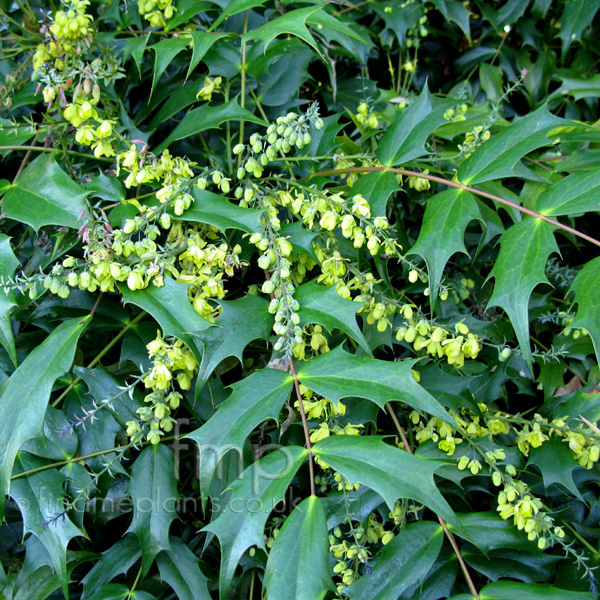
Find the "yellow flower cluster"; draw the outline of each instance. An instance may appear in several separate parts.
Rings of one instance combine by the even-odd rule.
[[[369,128],[373,129],[377,129],[379,126],[379,122],[377,117],[374,113],[369,110],[369,106],[365,102],[361,102],[358,106],[357,110],[357,114],[355,116],[357,122],[361,124],[365,125]]]
[[[147,345],[148,354],[153,360],[153,365],[150,371],[144,378],[145,387],[154,390],[144,398],[149,405],[141,407],[136,411],[140,417],[140,421],[131,421],[127,423],[127,434],[131,436],[135,444],[141,442],[146,430],[145,439],[152,444],[159,443],[161,436],[172,430],[174,419],[170,416],[172,411],[177,409],[182,398],[181,394],[174,389],[174,380],[182,390],[190,389],[193,376],[198,368],[198,364],[192,352],[179,340],[167,341],[157,331],[157,338]]]
[[[140,15],[144,17],[153,27],[165,27],[166,21],[171,18],[177,9],[173,5],[172,0],[138,0],[138,8]]]
[[[482,348],[478,336],[469,332],[469,328],[462,322],[455,325],[455,334],[441,326],[434,324],[423,318],[416,318],[412,307],[407,304],[402,307],[401,311],[406,323],[398,328],[396,336],[397,341],[404,341],[413,345],[414,349],[418,351],[425,349],[428,354],[441,358],[446,358],[449,364],[453,364],[458,368],[463,367],[465,358],[475,359]]]
[[[51,31],[57,39],[63,39],[73,41],[79,40],[87,36],[90,31],[89,25],[92,19],[90,16],[85,14],[86,8],[90,3],[89,0],[69,0],[68,4],[72,7],[65,12],[61,11],[57,12],[55,16],[54,23],[50,28]]]
[[[210,102],[212,98],[212,94],[215,92],[220,91],[221,87],[222,79],[220,76],[213,79],[207,76],[204,81],[204,85],[199,91],[196,97],[199,101],[201,99],[205,101]]]
[[[307,347],[309,347],[315,355],[328,352],[330,349],[326,338],[320,325],[306,325],[303,330],[303,341],[295,346],[294,345],[293,352],[294,357],[305,361]],[[308,410],[306,402],[305,404],[305,409]]]
[[[98,99],[94,97],[87,99],[84,94],[80,94],[75,101],[67,106],[63,113],[65,119],[69,122],[77,129],[75,139],[79,144],[92,147],[95,157],[99,158],[103,156],[110,157],[115,156],[114,144],[115,140],[113,127],[116,121],[100,118],[95,107],[98,103]]]
[[[490,138],[490,132],[488,129],[484,130],[483,126],[479,125],[465,135],[465,139],[462,145],[457,146],[466,159],[484,142]]]
[[[318,115],[318,103],[314,102],[304,114],[299,115],[293,112],[289,112],[286,116],[278,117],[275,124],[269,126],[264,136],[257,133],[252,134],[247,145],[240,143],[233,148],[233,154],[240,156],[246,152],[250,155],[240,164],[237,173],[237,179],[243,179],[247,172],[252,174],[256,179],[261,178],[265,167],[281,153],[286,154],[294,147],[300,149],[311,142],[310,128],[311,124],[317,129],[321,129],[324,124]]]

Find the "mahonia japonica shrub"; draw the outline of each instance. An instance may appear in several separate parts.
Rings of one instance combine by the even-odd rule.
[[[510,598],[585,600],[597,597],[599,556],[600,359],[600,169],[598,0],[392,0],[313,2],[258,0],[0,0],[0,154],[2,161],[0,233],[0,529],[2,598],[160,599],[260,599],[504,600]]]

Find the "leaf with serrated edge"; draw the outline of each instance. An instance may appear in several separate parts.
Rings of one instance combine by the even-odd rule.
[[[186,436],[196,442],[199,447],[199,469],[200,489],[203,505],[206,505],[207,497],[217,464],[224,454],[231,450],[236,451],[241,455],[244,442],[253,429],[261,423],[269,419],[277,421],[281,409],[289,396],[292,386],[292,379],[287,373],[276,369],[263,369],[256,372],[232,386],[232,393],[219,407],[215,414],[201,427]]]
[[[560,18],[561,26],[557,36],[562,39],[562,46],[561,57],[564,58],[572,42],[576,40],[580,40],[584,30],[591,25],[595,15],[600,7],[600,2],[597,0],[568,0],[563,3],[564,10]]]
[[[262,6],[266,0],[228,0],[225,4],[225,8],[215,20],[210,27],[209,31],[213,30],[217,27],[227,18],[234,15],[256,7]],[[223,2],[216,2],[212,0],[215,4],[223,6]]]
[[[265,573],[265,586],[267,593],[267,600],[322,600],[328,590],[335,590],[329,567],[329,540],[325,512],[320,498],[310,496],[302,501],[285,521],[270,551]],[[310,565],[310,576],[306,576],[305,565]]]
[[[7,352],[14,365],[17,366],[17,359],[13,333],[11,324],[10,315],[12,307],[16,305],[14,291],[10,290],[6,293],[0,289],[0,342]],[[12,278],[16,268],[21,265],[13,253],[10,241],[11,238],[3,234],[0,234],[0,278],[6,280]]]
[[[6,384],[0,405],[0,492],[0,515],[4,514],[5,493],[9,493],[11,472],[15,458],[21,446],[28,440],[42,435],[45,412],[55,380],[68,371],[72,364],[79,337],[89,322],[89,318],[76,318],[65,322],[55,329],[45,341],[34,349],[14,373]]]
[[[175,592],[178,600],[212,600],[207,586],[208,581],[200,569],[198,563],[198,559],[182,540],[171,536],[172,552],[162,551],[157,557],[157,563],[162,580],[167,582]]]
[[[290,483],[307,456],[307,450],[296,446],[288,446],[280,448],[248,467],[231,486],[231,499],[228,505],[216,520],[204,527],[204,531],[210,531],[218,536],[221,546],[221,567],[219,577],[219,598],[223,600],[227,597],[227,591],[241,557],[248,548],[256,546],[266,551],[263,532],[267,520],[271,511],[284,497]]]
[[[86,192],[65,173],[54,159],[52,153],[41,155],[25,168],[17,180],[5,193],[3,201],[3,210],[9,218],[25,223],[33,227],[36,231],[45,225],[55,225],[73,228],[79,228],[88,217],[89,208],[86,200]]]
[[[462,528],[455,514],[435,485],[433,475],[444,463],[426,459],[416,456],[384,443],[381,437],[366,436],[335,435],[324,439],[312,447],[314,455],[335,470],[341,473],[349,482],[362,484],[374,490],[382,496],[391,510],[399,498],[409,498],[428,507],[462,532]]]
[[[119,284],[119,289],[123,295],[124,303],[131,303],[141,308],[150,314],[159,323],[164,335],[172,335],[183,341],[194,354],[199,363],[202,359],[202,348],[191,333],[200,331],[209,328],[212,324],[199,315],[194,309],[188,299],[188,291],[189,285],[177,282],[169,277],[165,277],[163,287],[157,287],[151,284],[146,289],[135,291],[130,291],[126,284]]]
[[[387,401],[400,401],[416,409],[437,417],[450,424],[454,424],[454,420],[436,400],[414,380],[411,370],[417,360],[413,359],[400,362],[388,362],[365,356],[356,356],[345,352],[340,345],[332,351],[311,359],[301,366],[298,373],[298,380],[308,388],[334,402],[350,396],[365,398],[374,402],[383,409]]]
[[[174,216],[174,220],[182,220],[186,222],[198,222],[212,225],[224,232],[229,229],[240,229],[249,233],[254,232],[262,232],[264,228],[261,222],[262,210],[241,207],[230,202],[224,197],[205,190],[194,188],[191,192],[195,199],[195,203],[180,217]]]
[[[150,94],[150,98],[160,78],[168,66],[172,61],[181,51],[185,49],[189,42],[188,38],[166,38],[148,48],[155,51],[155,62],[153,72],[153,79]]]
[[[427,520],[409,524],[390,542],[381,549],[376,556],[377,561],[369,576],[363,577],[345,589],[344,593],[352,599],[387,600],[391,598],[397,598],[411,586],[423,580],[435,562],[442,546],[443,538],[443,530],[439,523],[434,523]]]
[[[268,302],[264,299],[250,294],[237,300],[229,301],[218,301],[223,310],[216,323],[210,327],[200,332],[193,332],[195,337],[201,344],[203,348],[203,358],[200,364],[196,387],[196,392],[200,391],[213,371],[223,359],[234,355],[241,362],[244,349],[248,343],[256,339],[266,339],[270,337],[274,317],[268,312]]]
[[[411,248],[409,255],[416,254],[424,258],[428,269],[430,296],[430,303],[433,311],[436,304],[439,287],[445,266],[452,255],[457,252],[467,253],[464,242],[465,231],[470,222],[481,217],[477,202],[472,194],[464,190],[450,189],[435,195],[427,201],[423,222],[416,244]]]
[[[537,110],[522,118],[513,122],[501,132],[493,135],[476,150],[460,167],[458,171],[458,179],[463,183],[471,185],[496,179],[514,176],[516,168],[521,158],[535,149],[551,144],[548,135],[552,130],[568,122],[551,114],[545,105]]]
[[[22,511],[24,534],[31,532],[40,540],[48,552],[54,568],[60,579],[65,596],[68,597],[68,583],[66,559],[67,546],[72,538],[85,535],[70,519],[67,515],[61,516],[65,494],[63,486],[65,478],[56,469],[46,469],[14,480],[10,494]],[[25,452],[21,452],[15,462],[15,466],[21,471],[43,468],[47,462]]]
[[[316,323],[321,325],[331,332],[335,328],[341,330],[355,340],[368,354],[373,354],[356,321],[356,311],[364,304],[344,299],[337,293],[334,286],[323,286],[311,281],[300,286],[293,295],[300,304],[299,314],[301,319],[301,326],[311,323]]]
[[[488,308],[496,306],[503,308],[509,316],[525,359],[531,368],[532,358],[529,337],[529,320],[528,305],[530,296],[536,285],[548,282],[545,275],[545,267],[549,254],[559,251],[552,230],[546,222],[539,219],[526,219],[509,228],[500,239],[500,252],[492,270],[488,277],[495,279],[494,291],[488,304]]]
[[[545,190],[539,197],[536,204],[536,210],[546,216],[554,216],[571,215],[579,213],[600,211],[600,169],[591,171],[572,174]]]
[[[443,115],[450,108],[459,102],[455,99],[440,99],[430,94],[426,84],[424,89],[416,100],[408,107],[398,112],[395,119],[386,131],[376,151],[377,158],[386,166],[394,166],[405,163],[427,154],[425,142],[437,127],[447,122]]]
[[[360,176],[352,187],[351,194],[358,194],[364,197],[368,202],[374,216],[386,216],[386,209],[389,196],[394,192],[401,189],[395,174],[389,171],[376,171]]]
[[[577,303],[577,312],[575,317],[566,329],[583,328],[587,330],[592,340],[598,362],[600,363],[600,295],[597,290],[600,290],[600,257],[596,257],[585,265],[582,270],[578,273],[570,288],[569,292],[574,294],[574,302]]]
[[[133,513],[132,521],[126,533],[135,533],[141,543],[143,575],[148,572],[157,554],[163,550],[172,551],[169,536],[169,529],[172,522],[176,517],[175,506],[178,495],[175,477],[175,461],[173,451],[164,444],[150,446],[143,450],[133,464],[132,469],[132,474],[128,490],[132,499]]]

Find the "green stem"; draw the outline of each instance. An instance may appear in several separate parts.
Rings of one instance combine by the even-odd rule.
[[[530,216],[545,221],[554,226],[570,233],[600,247],[600,241],[577,230],[548,217],[510,201],[490,193],[482,191],[467,185],[437,176],[409,170],[401,168],[385,167],[355,167],[353,168],[337,169],[327,170],[309,174],[305,179],[320,176],[338,175],[345,173],[375,172],[384,171],[388,171],[404,175],[416,177],[432,181],[461,190],[468,191],[472,193],[492,200],[510,207]]]
[[[143,310],[139,315],[127,324],[115,338],[113,338],[91,362],[86,368],[90,369],[94,367],[112,348],[125,334],[130,328],[136,324],[148,314]],[[81,377],[77,377],[60,395],[51,405],[55,408],[64,398],[82,379]]]
[[[594,557],[599,558],[600,556],[600,552],[593,547],[567,522],[563,521],[563,524],[570,529],[574,536],[579,541],[591,552]]]
[[[241,81],[241,86],[240,105],[243,110],[246,104],[245,100],[246,92],[246,70],[247,48],[246,42],[242,42]],[[240,121],[239,138],[239,143],[243,145],[244,139],[245,120],[241,119]],[[249,12],[247,9],[245,12],[243,30],[243,34],[247,33],[248,25]],[[240,154],[237,159],[238,167],[241,163],[242,155]]]
[[[25,150],[29,152],[33,151],[44,152],[59,152],[53,147],[49,147],[49,148],[33,146],[4,145],[0,147],[0,151],[7,150]],[[75,156],[97,160],[104,162],[108,162],[113,163],[111,159],[100,157],[102,158],[97,158],[92,154],[83,153],[75,151],[69,150],[65,150],[65,152],[73,156]]]

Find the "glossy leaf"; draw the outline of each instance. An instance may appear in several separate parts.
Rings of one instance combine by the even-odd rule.
[[[334,402],[350,396],[357,396],[373,401],[382,409],[388,401],[398,401],[437,417],[449,423],[453,423],[452,418],[438,402],[415,381],[411,373],[416,360],[405,360],[401,362],[387,362],[364,356],[357,356],[346,353],[340,346],[330,352],[314,358],[302,365],[298,372],[298,380],[310,389]]]
[[[191,33],[193,48],[192,55],[186,77],[187,79],[214,43],[219,40],[230,35],[229,33],[225,32],[208,33],[199,31],[192,31]],[[227,9],[220,14],[222,16]],[[231,1],[230,5],[234,3]]]
[[[24,533],[30,532],[40,540],[48,552],[54,569],[60,580],[64,595],[68,596],[68,583],[66,557],[66,548],[72,538],[84,535],[82,531],[73,523],[67,515],[61,515],[65,493],[63,486],[65,478],[54,469],[48,469],[15,479],[12,483],[10,495],[17,503],[22,512]],[[45,462],[22,451],[16,459],[15,465],[19,471],[28,471],[44,466]]]
[[[45,225],[56,225],[79,229],[89,216],[85,190],[72,180],[60,167],[54,159],[52,153],[43,153],[26,167],[15,183],[6,190],[3,200],[3,208],[8,217],[32,226],[36,231]]]
[[[273,508],[282,500],[291,481],[307,456],[307,450],[294,446],[286,446],[264,457],[246,469],[239,478],[231,486],[231,499],[225,509],[215,521],[207,525],[204,529],[218,535],[221,547],[221,569],[219,575],[219,597],[223,600],[227,597],[227,591],[242,555],[253,546],[265,549],[263,532],[266,521]]]
[[[12,307],[16,305],[14,291],[9,290],[7,294],[4,290],[0,290],[0,342],[8,354],[14,365],[18,366],[14,338],[11,323],[10,314]],[[20,264],[12,250],[9,237],[0,233],[0,278],[6,281],[12,278],[16,269]]]
[[[166,38],[148,48],[155,51],[155,61],[153,73],[153,78],[150,96],[151,96],[159,80],[164,72],[172,61],[181,51],[185,49],[189,42],[188,38]]]
[[[492,135],[489,140],[483,143],[460,167],[458,171],[458,177],[461,182],[470,185],[507,177],[514,176],[516,167],[523,156],[536,149],[551,143],[547,136],[551,131],[567,123],[549,112],[545,105],[532,113],[514,122],[499,133]]]
[[[265,574],[265,585],[267,592],[267,600],[322,600],[328,591],[335,589],[330,573],[329,562],[329,540],[325,512],[320,498],[310,496],[302,501],[285,521],[270,551]],[[310,565],[310,575],[305,572],[306,565]]]
[[[344,332],[356,341],[368,354],[372,354],[368,344],[356,322],[356,312],[363,304],[342,298],[336,291],[334,286],[324,286],[312,281],[299,286],[294,294],[294,298],[300,303],[301,326],[311,323],[316,323],[321,325],[331,332],[334,328]]]
[[[392,511],[397,498],[409,498],[423,504],[463,531],[456,516],[435,485],[433,475],[444,463],[421,458],[384,443],[381,438],[359,436],[335,435],[318,442],[313,448],[314,455],[339,472],[351,483],[359,483],[374,490],[382,496]]]
[[[163,550],[172,551],[169,535],[169,529],[172,522],[176,517],[176,508],[178,495],[175,477],[175,463],[173,451],[164,444],[158,444],[144,449],[133,464],[129,492],[132,499],[133,519],[126,533],[135,533],[140,541],[142,556],[143,574],[147,573],[158,553]]]
[[[559,251],[551,227],[544,221],[537,219],[525,219],[508,229],[500,239],[501,248],[495,264],[489,276],[495,278],[494,291],[487,307],[499,306],[506,311],[515,330],[519,344],[525,358],[531,367],[532,360],[529,339],[529,325],[528,306],[530,295],[537,284],[546,282],[545,269],[549,254]]]
[[[212,325],[196,312],[188,299],[187,291],[189,286],[175,281],[169,277],[165,277],[163,287],[157,287],[152,284],[144,290],[132,291],[124,284],[118,285],[125,303],[132,303],[146,311],[158,322],[164,335],[171,335],[181,339],[192,351],[199,363],[202,359],[202,349],[195,337],[191,334],[208,328]]]
[[[447,122],[443,115],[450,108],[457,104],[457,100],[449,99],[441,99],[431,95],[426,85],[416,100],[407,108],[398,112],[394,120],[385,133],[376,152],[378,158],[385,166],[396,166],[410,161],[427,154],[425,143],[433,131],[439,126]]]
[[[214,193],[195,188],[191,191],[195,201],[189,209],[180,217],[174,219],[209,224],[219,228],[223,232],[232,229],[239,229],[248,233],[264,231],[260,219],[262,210],[244,208],[230,202],[224,197]]]
[[[173,537],[171,539],[172,552],[162,551],[157,558],[157,563],[162,580],[167,582],[175,592],[178,600],[210,600],[211,596],[208,590],[208,581],[198,566],[198,559],[181,539]]]
[[[237,300],[229,301],[218,301],[222,309],[221,314],[215,324],[199,332],[192,332],[203,348],[203,357],[199,367],[196,390],[199,391],[220,362],[227,357],[234,356],[242,361],[244,348],[252,341],[258,339],[268,339],[271,333],[273,317],[268,311],[268,302],[264,299],[250,294]]]
[[[236,97],[226,103],[214,106],[210,106],[206,103],[199,107],[186,113],[181,121],[170,134],[165,141],[156,148],[155,152],[160,153],[170,145],[174,141],[185,139],[198,133],[211,129],[218,129],[224,122],[235,120],[242,120],[256,124],[265,125],[263,120],[255,116],[245,108],[241,108],[238,103]]]
[[[45,412],[55,380],[68,371],[72,364],[79,338],[90,319],[75,318],[63,323],[52,332],[45,341],[32,351],[10,378],[4,390],[0,404],[0,486],[3,492],[0,496],[0,514],[4,509],[4,493],[8,493],[10,488],[10,478],[14,461],[21,446],[28,440],[42,435]]]
[[[547,216],[559,216],[579,213],[600,211],[600,202],[598,198],[600,191],[600,174],[597,170],[587,172],[575,173],[553,185],[541,194],[536,203],[536,210]]]
[[[377,553],[377,561],[369,576],[363,577],[351,585],[343,592],[351,598],[360,599],[367,597],[371,600],[386,600],[390,598],[396,598],[414,584],[422,582],[434,563],[441,549],[443,540],[443,531],[439,523],[424,521],[409,524],[390,542]]]
[[[394,174],[388,171],[376,171],[361,176],[352,187],[351,195],[360,194],[369,202],[373,215],[378,216],[385,216],[388,200],[391,194],[401,188],[399,187],[398,180]]]
[[[428,271],[431,308],[435,308],[439,287],[445,266],[452,255],[457,252],[467,253],[464,242],[465,231],[470,222],[476,219],[482,220],[477,203],[473,195],[463,190],[449,189],[434,196],[427,201],[423,223],[416,243],[411,249],[409,254],[416,254],[424,258]]]
[[[236,14],[264,5],[266,0],[235,0],[217,1],[213,0],[213,4],[219,4],[223,9],[212,24],[210,30],[211,31],[220,25],[227,18]]]
[[[586,28],[590,26],[596,13],[600,7],[600,2],[597,0],[569,0],[563,3],[564,9],[560,18],[561,26],[557,36],[562,39],[562,56],[564,57],[573,41],[577,40],[581,41],[582,34]]]
[[[199,475],[200,491],[205,505],[215,470],[220,459],[229,451],[237,452],[241,456],[244,442],[253,429],[266,420],[278,420],[279,414],[292,389],[292,380],[287,373],[276,369],[262,369],[233,385],[231,394],[219,407],[215,414],[203,426],[187,435],[199,445]]]
[[[318,47],[314,38],[306,26],[307,19],[317,11],[321,10],[321,6],[310,6],[305,8],[291,10],[280,16],[270,20],[258,28],[246,33],[242,37],[242,44],[251,40],[261,40],[264,44],[264,50],[266,51],[271,42],[279,35],[288,34],[298,37],[318,51]]]
[[[600,256],[587,263],[577,275],[571,286],[569,291],[574,294],[574,300],[577,304],[577,311],[575,319],[569,324],[567,328],[583,328],[587,330],[591,336],[596,354],[596,358],[600,363],[600,297],[597,292],[600,287]]]

